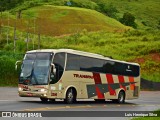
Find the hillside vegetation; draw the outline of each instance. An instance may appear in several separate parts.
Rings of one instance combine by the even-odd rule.
[[[135,17],[135,21],[138,29],[149,29],[153,28],[156,29],[160,29],[160,8],[159,10],[160,1],[158,0],[91,0],[98,4],[102,4],[103,3],[105,5],[111,4],[113,6],[117,9],[116,16],[117,20],[118,19],[122,18],[123,14],[127,12],[131,13]]]
[[[20,13],[19,17],[16,21],[13,16],[14,15],[10,14],[9,18],[7,12],[4,12],[2,21],[1,21],[5,27],[6,26],[8,25],[8,19],[9,19],[9,26],[14,27],[16,22],[16,26],[18,30],[24,31],[28,31],[32,33],[39,33],[45,35],[53,36],[57,36],[65,34],[71,34],[79,32],[85,29],[88,31],[93,31],[104,30],[110,32],[122,32],[126,30],[131,29],[130,27],[127,27],[122,24],[114,19],[104,15],[100,13],[93,10],[86,9],[82,8],[69,7],[61,6],[57,6],[45,5],[43,6],[35,7],[25,10]]]
[[[1,15],[0,38],[0,68],[4,68],[0,72],[0,86],[10,85],[11,86],[16,86],[18,82],[18,74],[14,68],[15,62],[18,60],[22,60],[24,54],[27,50],[38,49],[38,40],[40,40],[40,48],[43,49],[69,48],[101,54],[105,56],[111,56],[115,59],[128,61],[131,62],[138,62],[141,66],[141,77],[150,80],[157,82],[160,82],[160,32],[158,26],[160,24],[159,19],[159,10],[157,6],[159,2],[158,0],[150,0],[146,1],[142,0],[117,0],[113,1],[109,0],[86,0],[84,3],[84,0],[70,0],[71,5],[66,5],[67,1],[59,0],[47,0],[48,2],[44,0],[26,0],[21,3],[17,4],[10,8],[8,6],[9,11],[3,11]],[[135,17],[136,29],[123,25],[119,21],[127,11]],[[15,53],[13,52],[14,48],[14,39],[15,41]],[[110,9],[112,14],[108,14]],[[150,12],[146,11],[149,8]],[[18,13],[15,17],[15,15],[18,11]],[[106,9],[106,5],[108,9]]]
[[[78,7],[90,9],[95,10],[99,12],[103,13],[103,14],[116,19],[119,21],[123,16],[124,14],[129,12],[130,13],[135,17],[135,22],[137,26],[135,26],[139,29],[152,29],[152,28],[156,29],[160,29],[160,17],[159,19],[160,13],[160,8],[159,10],[160,1],[158,0],[13,0],[9,2],[8,2],[5,0],[1,0],[0,3],[0,10],[3,10],[8,9],[12,12],[22,11],[32,7],[44,5],[44,4],[49,5],[63,6]]]
[[[140,64],[141,66],[141,77],[150,80],[157,82],[160,81],[160,32],[156,31],[155,32],[151,31],[146,32],[142,31],[130,31],[123,33],[108,33],[104,31],[94,32],[87,32],[85,29],[84,31],[68,36],[61,37],[59,38],[57,37],[41,36],[41,48],[44,49],[48,49],[67,48],[74,49],[91,52],[101,54],[105,56],[111,56],[115,59],[123,60],[131,62],[136,62]],[[9,44],[4,46],[1,50],[0,61],[0,66],[4,69],[0,71],[2,78],[1,76],[1,81],[3,81],[3,85],[11,82],[8,81],[12,81],[16,86],[17,84],[17,78],[18,73],[15,72],[14,68],[14,64],[18,59],[22,60],[23,56],[23,54],[26,50],[26,42],[22,41],[26,38],[24,37],[20,38],[22,39],[16,41],[17,46],[16,47],[16,54],[12,52],[14,47],[13,45],[13,41],[9,41]],[[38,41],[36,36],[34,40],[33,38],[29,43],[29,49],[27,50],[38,49]],[[4,36],[4,40],[0,42],[6,43],[6,36]],[[34,49],[33,46],[33,39],[34,41]],[[4,51],[10,51],[9,53]]]

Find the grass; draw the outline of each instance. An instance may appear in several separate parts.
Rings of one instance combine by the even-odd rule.
[[[160,52],[160,32],[157,30],[134,30],[131,28],[123,25],[114,19],[108,17],[94,10],[72,7],[60,6],[45,5],[41,6],[35,7],[22,11],[21,19],[17,19],[16,44],[16,53],[24,53],[27,51],[26,46],[26,31],[29,31],[29,46],[28,50],[38,49],[38,38],[37,34],[40,33],[41,35],[41,48],[48,49],[64,48],[68,48],[101,54],[105,56],[111,56],[115,59],[122,60],[139,63],[141,66],[141,73],[143,78],[151,80],[151,81],[160,82],[160,58],[159,60]],[[13,41],[14,31],[13,27],[15,24],[15,15],[10,14],[9,27],[7,27],[8,23],[7,12],[3,12],[2,17],[3,18],[1,22],[4,25],[1,27],[0,42],[0,50],[2,51],[0,55],[0,68],[5,68],[0,71],[1,78],[0,79],[0,86],[6,85],[10,85],[17,86],[18,74],[14,70],[14,65],[17,60],[23,57],[14,57],[13,48],[14,46]],[[130,10],[134,14],[134,10],[139,8],[141,2],[144,3],[144,0],[139,1],[129,2],[126,0],[121,2],[116,6],[121,12],[117,14],[122,16],[122,13],[126,10]],[[9,28],[9,43],[6,45],[6,40],[7,28]],[[155,4],[155,8],[153,8],[153,15],[157,15],[154,12],[157,9]],[[155,20],[148,24],[154,24],[153,27],[154,28],[156,24]],[[136,19],[140,24],[140,18],[138,17]],[[116,0],[112,2],[115,6],[115,2],[120,0]],[[152,7],[155,3],[154,1],[152,5],[150,0],[149,0]],[[138,29],[145,27],[140,25]],[[149,20],[147,16],[143,19]],[[140,10],[145,8],[145,4],[141,9]],[[142,17],[144,14],[141,15],[135,14]],[[111,0],[105,2],[111,2]],[[5,51],[11,51],[8,53]],[[134,8],[132,11],[132,6]]]
[[[71,4],[70,7],[78,7],[90,9],[94,10],[99,11],[106,14],[104,10],[101,7],[104,5],[106,5],[109,10],[108,12],[111,13],[113,9],[114,8],[118,9],[117,10],[116,14],[114,18],[115,18],[118,20],[122,17],[125,12],[129,12],[131,13],[135,16],[136,20],[135,19],[137,26],[138,24],[138,29],[153,29],[151,28],[157,29],[157,28],[159,25],[160,18],[159,20],[160,12],[159,7],[160,1],[158,0],[113,0],[115,1],[111,0],[70,0]],[[32,1],[23,1],[25,2],[21,4],[17,4],[16,7],[10,10],[11,12],[21,10],[19,9],[24,10],[37,6],[44,5],[49,5],[64,6],[68,6],[67,3],[69,1],[59,0],[49,0],[45,1],[39,0],[36,0]],[[108,6],[113,6],[113,8],[108,8]]]
[[[117,18],[122,18],[122,17],[125,12],[129,12],[133,14],[135,16],[137,25],[138,25],[138,29],[145,29],[152,28],[157,29],[158,23],[160,19],[159,18],[160,14],[160,10],[159,7],[160,1],[158,0],[105,0],[107,1],[101,0],[91,0],[94,1],[97,3],[99,3],[103,2],[105,4],[111,4],[116,7],[119,12],[116,14]]]
[[[74,49],[91,52],[101,54],[105,56],[111,56],[115,59],[128,61],[131,62],[136,62],[140,64],[141,66],[141,73],[143,78],[148,79],[155,82],[160,82],[160,62],[159,60],[160,56],[160,52],[159,31],[152,32],[148,31],[130,31],[123,33],[110,33],[105,31],[93,32],[88,32],[85,30],[83,31],[69,36],[57,37],[46,36],[42,35],[41,38],[41,48],[44,49],[52,49],[67,48]],[[6,45],[6,40],[2,39],[0,42],[4,44],[2,45],[1,49],[3,54],[1,56],[0,54],[1,61],[0,68],[4,68],[1,72],[0,70],[1,76],[1,80],[0,84],[2,85],[6,84],[10,84],[10,80],[15,82],[16,84],[18,79],[18,74],[17,74],[14,69],[14,65],[16,60],[22,59],[22,55],[21,57],[14,57],[13,58],[14,54],[13,52],[8,53],[3,51],[13,51],[13,44],[12,40],[10,40],[8,45]],[[16,52],[21,52],[21,53],[26,51],[26,43],[24,42],[25,36],[26,38],[25,33],[20,34],[21,32],[16,36],[20,39],[16,41]],[[29,42],[29,50],[33,50],[33,39],[34,41],[34,49],[38,49],[38,44],[37,37],[33,37],[32,35],[29,36],[32,38]],[[5,80],[5,83],[4,82],[3,80]],[[6,36],[3,37],[6,38]],[[3,73],[8,73],[6,74]]]
[[[51,36],[59,36],[65,34],[71,34],[79,32],[84,30],[85,29],[88,31],[96,31],[103,30],[111,32],[122,32],[129,29],[133,29],[132,28],[124,26],[119,22],[98,12],[97,11],[83,8],[70,7],[62,6],[45,5],[41,6],[35,7],[22,11],[21,16],[21,18],[16,20],[17,24],[16,25],[18,30],[25,31],[27,30],[32,33],[40,33],[44,35]],[[8,23],[7,13],[4,13],[2,22],[4,26],[9,24]],[[13,27],[15,26],[15,20],[12,15],[9,16],[11,16],[9,25]]]

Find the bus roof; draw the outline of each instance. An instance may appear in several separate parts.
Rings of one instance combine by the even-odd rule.
[[[39,49],[41,50],[37,50],[27,51],[27,53],[42,52],[51,52],[55,53],[64,52],[78,55],[82,55],[83,56],[96,58],[100,59],[109,60],[115,62],[119,62],[129,64],[141,66],[137,63],[129,62],[117,60],[107,57],[104,57],[103,55],[87,52],[81,51],[70,49]]]

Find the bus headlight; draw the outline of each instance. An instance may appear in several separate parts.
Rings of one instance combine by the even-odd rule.
[[[45,90],[47,89],[41,89],[38,91],[43,92],[47,91]]]
[[[18,91],[22,91],[22,88],[20,87],[19,86]]]

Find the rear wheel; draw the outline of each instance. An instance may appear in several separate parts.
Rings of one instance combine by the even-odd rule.
[[[125,101],[125,92],[124,91],[120,91],[118,95],[118,99],[113,99],[111,100],[115,103],[123,104]]]
[[[48,98],[44,98],[40,97],[40,100],[45,103],[46,102],[48,101]]]
[[[120,91],[118,97],[117,102],[121,104],[125,102],[125,92],[124,91]]]
[[[69,104],[71,104],[75,102],[76,100],[76,91],[74,89],[70,88],[67,92],[66,95],[65,102]]]

